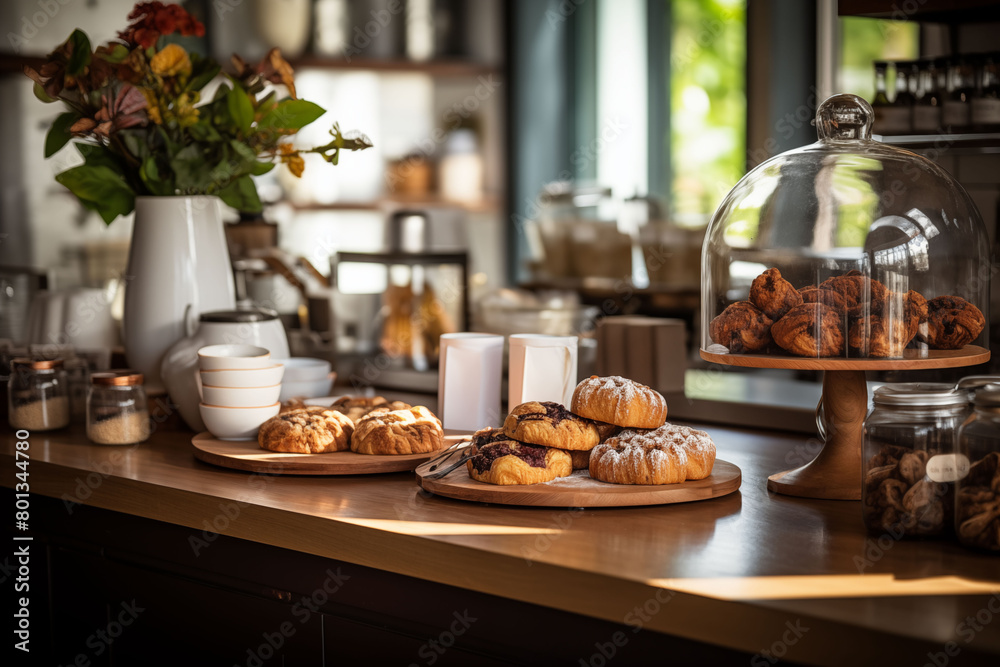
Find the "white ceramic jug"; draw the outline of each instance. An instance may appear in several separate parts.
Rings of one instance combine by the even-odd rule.
[[[241,344],[254,345],[266,348],[271,352],[271,359],[280,360],[289,358],[289,350],[285,332],[277,313],[262,309],[205,312],[200,315],[197,329],[168,349],[164,356],[161,368],[163,381],[172,400],[177,406],[181,416],[189,427],[199,432],[206,430],[198,408],[201,393],[197,351],[203,346],[217,344]]]

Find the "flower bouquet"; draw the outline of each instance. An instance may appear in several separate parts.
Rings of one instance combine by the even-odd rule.
[[[341,150],[362,150],[372,145],[365,135],[342,133],[334,122],[329,144],[308,149],[297,149],[286,139],[324,114],[324,108],[296,96],[293,70],[275,48],[256,67],[233,55],[233,71],[222,74],[220,65],[171,41],[170,35],[203,36],[204,26],[179,5],[140,1],[128,16],[130,23],[114,40],[93,50],[87,35],[77,29],[35,69],[25,66],[24,73],[35,82],[35,95],[45,102],[63,101],[69,110],[57,117],[45,139],[45,156],[49,157],[73,139],[85,162],[55,176],[86,207],[99,213],[106,223],[133,211],[136,196],[216,195],[225,203],[246,213],[262,210],[252,176],[267,173],[280,161],[299,177],[304,169],[303,153],[316,153],[336,166]],[[209,99],[202,92],[218,76],[223,79]],[[280,96],[272,84],[283,84],[288,96]]]

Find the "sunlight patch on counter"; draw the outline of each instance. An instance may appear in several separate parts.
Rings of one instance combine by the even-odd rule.
[[[526,535],[555,534],[562,531],[552,528],[534,528],[530,527],[460,523],[428,522],[381,519],[349,518],[337,518],[342,522],[401,534],[416,535]]]
[[[1000,581],[979,581],[950,576],[908,579],[898,579],[890,574],[870,575],[820,575],[708,578],[671,578],[646,580],[648,584],[667,589],[723,600],[805,599],[912,596],[962,594],[987,594],[1000,592]]]

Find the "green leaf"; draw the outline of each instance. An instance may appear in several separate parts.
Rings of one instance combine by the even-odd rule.
[[[36,98],[45,103],[49,103],[56,102],[57,99],[51,97],[47,94],[42,86],[36,82],[33,86],[33,92]]]
[[[229,114],[238,128],[245,134],[249,133],[253,120],[254,115],[252,103],[247,93],[239,87],[234,87],[229,93],[227,97],[227,106]]]
[[[232,181],[218,193],[219,197],[228,205],[242,212],[251,213],[261,212],[262,208],[253,179],[249,176],[244,176]]]
[[[210,124],[203,122],[199,122],[187,128],[188,132],[196,141],[205,142],[222,142],[222,137]]]
[[[119,130],[117,134],[123,141],[128,152],[133,156],[139,160],[144,160],[150,155],[150,150],[146,141],[146,131],[124,130]]]
[[[110,53],[104,53],[99,56],[104,60],[110,63],[119,64],[125,61],[129,55],[129,49],[124,45],[119,43],[114,45]]]
[[[244,162],[251,163],[256,161],[257,155],[251,148],[244,143],[236,140],[232,140],[228,143],[233,150]]]
[[[86,207],[99,213],[107,225],[119,216],[129,214],[134,208],[135,194],[116,171],[106,166],[93,167],[85,164],[58,174],[55,179],[70,190]]]
[[[258,176],[268,173],[275,167],[275,163],[271,162],[255,161],[251,166],[250,174]]]
[[[66,73],[71,76],[76,76],[82,73],[85,68],[90,64],[92,54],[89,39],[85,33],[78,29],[75,29],[67,41],[71,43],[72,47],[72,51],[66,69]]]
[[[316,120],[325,113],[324,109],[314,103],[304,100],[285,99],[279,103],[261,119],[258,125],[261,129],[279,129],[296,131]]]
[[[56,118],[46,136],[44,152],[44,157],[48,158],[61,149],[71,139],[70,128],[79,116],[73,112],[65,112]]]
[[[79,142],[74,144],[84,159],[87,167],[105,167],[112,170],[124,180],[124,173],[120,163],[117,158],[109,149],[102,145]]]
[[[191,91],[199,91],[213,79],[217,76],[221,68],[214,60],[201,57],[192,53],[190,56],[192,64],[192,73],[184,90]]]
[[[172,180],[164,178],[160,173],[155,156],[150,156],[145,159],[140,167],[140,178],[151,194],[161,196],[166,196],[175,194]]]
[[[183,193],[205,193],[207,184],[211,182],[211,171],[209,166],[197,145],[192,144],[179,151],[170,161],[170,167],[174,174],[176,189]]]

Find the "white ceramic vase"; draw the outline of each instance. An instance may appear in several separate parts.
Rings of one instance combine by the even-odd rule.
[[[130,367],[144,374],[147,393],[160,393],[164,391],[160,373],[161,360],[166,350],[192,329],[200,313],[211,310],[231,309],[235,307],[235,290],[219,199],[211,196],[136,197],[135,219],[127,266],[123,323],[126,358]]]

